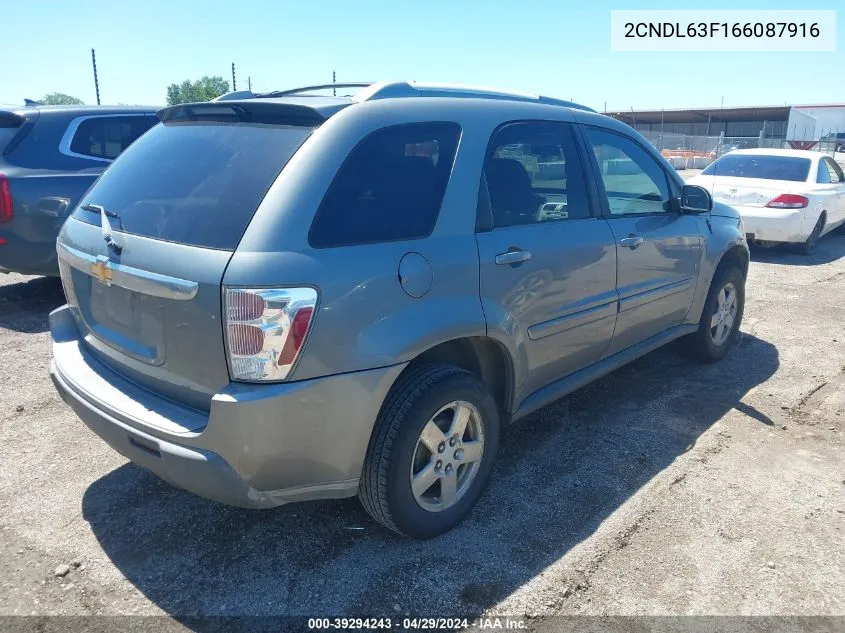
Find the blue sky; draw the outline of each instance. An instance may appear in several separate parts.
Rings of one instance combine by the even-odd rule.
[[[102,103],[164,104],[167,84],[214,74],[230,79],[230,64],[236,61],[238,88],[244,88],[250,74],[254,90],[269,90],[331,81],[332,69],[337,71],[338,81],[398,79],[468,83],[526,91],[579,101],[597,109],[664,108],[702,106],[743,105],[845,102],[845,11],[837,14],[837,53],[627,53],[610,51],[610,9],[729,9],[838,9],[842,0],[693,2],[522,0],[333,1],[307,2],[245,0],[230,2],[180,0],[128,2],[38,0],[15,12],[4,11],[5,26],[0,44],[0,103],[22,104],[24,97],[36,99],[51,91],[64,92],[96,104],[89,49],[96,48]]]

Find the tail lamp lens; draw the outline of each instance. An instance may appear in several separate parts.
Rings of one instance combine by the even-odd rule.
[[[317,300],[317,291],[309,288],[256,289],[229,288],[224,291],[224,313],[226,317],[226,332],[231,380],[254,382],[285,380],[296,362],[310,329]]]
[[[13,217],[12,198],[8,178],[4,175],[0,173],[0,223],[12,221]]]
[[[308,330],[313,313],[313,307],[303,307],[297,311],[292,321],[291,332],[279,357],[277,363],[281,365],[292,364],[299,352],[301,348]]]
[[[809,203],[809,199],[803,196],[794,194],[781,194],[769,202],[766,206],[770,208],[781,208],[794,209],[807,207]]]
[[[238,356],[252,356],[259,353],[263,349],[264,343],[264,335],[259,326],[242,323],[230,323],[228,327],[229,345],[232,353]]]
[[[227,298],[228,302],[227,307],[227,316],[230,322],[234,323],[247,322],[259,319],[265,310],[266,305],[263,299],[260,295],[247,292],[234,291],[230,291]]]

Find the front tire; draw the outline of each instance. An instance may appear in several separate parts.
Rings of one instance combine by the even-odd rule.
[[[739,330],[744,310],[745,288],[745,278],[741,270],[735,266],[729,265],[717,270],[708,292],[698,330],[685,339],[686,350],[690,355],[701,362],[710,363],[723,359],[739,339]]]
[[[489,480],[499,441],[499,413],[496,403],[484,383],[474,374],[453,366],[438,364],[416,367],[406,372],[392,389],[379,414],[368,449],[358,495],[365,510],[379,523],[399,534],[416,538],[432,538],[452,529],[469,514]]]

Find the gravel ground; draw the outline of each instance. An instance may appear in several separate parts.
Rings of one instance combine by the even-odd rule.
[[[369,520],[355,500],[298,504],[266,512],[224,507],[173,488],[125,460],[93,435],[58,398],[46,374],[50,355],[47,313],[64,301],[57,281],[9,275],[0,281],[0,614],[165,614],[181,616],[255,614],[345,615],[552,614],[662,614],[845,615],[845,461],[842,457],[845,416],[845,233],[825,237],[812,257],[805,258],[783,249],[756,251],[751,265],[742,342],[722,364],[694,365],[670,345],[507,428],[491,486],[468,521],[441,539],[414,543],[389,534]]]

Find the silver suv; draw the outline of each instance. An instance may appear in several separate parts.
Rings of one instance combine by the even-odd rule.
[[[162,109],[159,123],[123,153],[87,193],[62,229],[57,248],[68,304],[51,313],[52,378],[61,395],[91,429],[123,455],[177,486],[225,503],[262,509],[300,500],[356,496],[375,519],[396,532],[422,538],[439,535],[466,517],[490,478],[502,427],[675,338],[705,362],[721,359],[738,339],[749,256],[739,215],[696,186],[687,186],[661,156],[631,128],[576,104],[530,95],[400,82],[366,85],[352,98],[317,96],[314,87]]]

